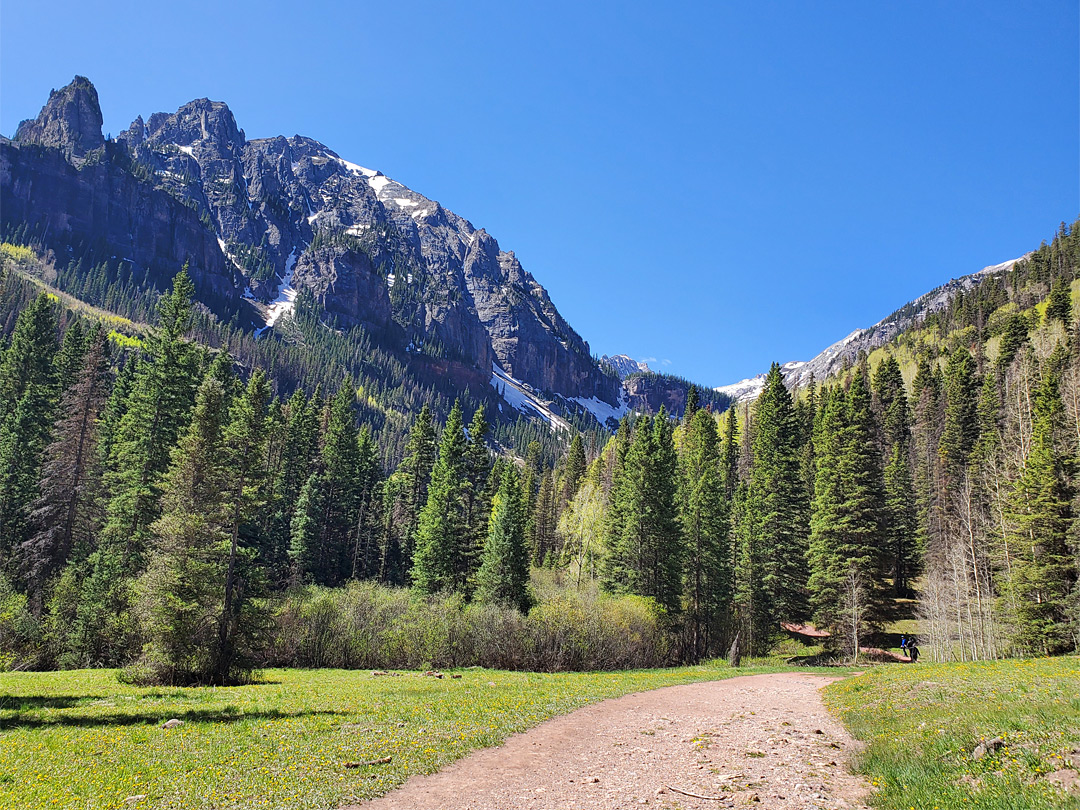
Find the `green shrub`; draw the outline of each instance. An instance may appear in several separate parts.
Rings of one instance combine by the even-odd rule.
[[[592,585],[580,591],[545,583],[539,590],[539,600],[527,616],[510,607],[487,604],[468,604],[458,595],[438,594],[416,599],[407,590],[356,582],[340,589],[308,588],[291,592],[276,610],[275,637],[265,664],[279,666],[392,669],[453,668],[471,666],[513,670],[547,671],[587,671],[655,667],[671,663],[672,652],[665,629],[663,612],[651,600],[638,597],[605,595]]]

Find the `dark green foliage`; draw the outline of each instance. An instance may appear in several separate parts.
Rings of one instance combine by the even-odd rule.
[[[1063,411],[1058,374],[1052,370],[1047,372],[1037,390],[1031,444],[1022,473],[1016,482],[1009,503],[1012,538],[1017,550],[1012,587],[1017,613],[1014,643],[1027,653],[1045,655],[1069,649],[1068,614],[1070,592],[1077,582],[1077,557],[1068,547],[1067,532],[1071,516],[1069,508],[1070,494],[1066,478],[1066,463],[1055,447],[1055,433],[1059,429]]]
[[[884,590],[878,575],[883,536],[882,515],[884,489],[879,455],[873,440],[873,418],[870,393],[865,372],[860,368],[855,374],[846,397],[839,391],[830,391],[822,407],[817,427],[818,464],[808,557],[811,572],[809,583],[817,626],[831,629],[835,638],[845,640],[849,653],[856,655],[861,635],[880,617]]]
[[[527,613],[533,601],[528,589],[529,577],[529,564],[525,533],[526,515],[519,477],[515,467],[507,465],[504,469],[498,491],[494,499],[481,562],[477,577],[476,601],[507,605]]]
[[[756,548],[740,556],[749,563],[741,587],[760,592],[765,603],[758,600],[755,608],[766,621],[755,623],[750,640],[753,650],[760,652],[777,632],[781,621],[797,621],[807,616],[805,558],[808,530],[808,500],[803,482],[800,456],[799,427],[790,393],[785,386],[779,364],[774,363],[766,379],[764,390],[757,400],[752,448],[752,461],[744,518],[748,525],[743,538]]]
[[[686,619],[690,627],[691,660],[699,660],[708,655],[725,652],[732,604],[734,575],[728,521],[728,505],[725,500],[720,464],[720,446],[716,422],[712,413],[697,409],[687,424],[683,436],[679,461],[679,520],[686,547],[683,580]]]
[[[465,456],[467,448],[460,403],[455,403],[442,434],[438,458],[433,469],[427,499],[419,518],[416,552],[413,558],[411,574],[412,586],[418,593],[432,594],[442,591],[467,592],[471,586],[473,550],[465,520],[464,501],[467,483],[465,476]]]
[[[612,507],[607,532],[607,554],[604,563],[604,582],[613,590],[652,597],[671,614],[679,611],[682,592],[682,541],[677,521],[677,459],[673,442],[673,425],[662,408],[655,420],[643,416],[634,424],[631,441],[622,464],[622,472],[612,486]]]
[[[318,472],[312,474],[303,487],[292,523],[291,554],[300,579],[318,584],[334,586],[346,581],[353,573],[360,491],[358,476],[360,460],[357,430],[352,410],[355,395],[350,384],[341,387],[329,406]]]
[[[1070,325],[1072,316],[1071,281],[1071,275],[1060,277],[1053,282],[1050,290],[1046,312],[1046,319],[1051,320],[1057,320],[1066,325]]]

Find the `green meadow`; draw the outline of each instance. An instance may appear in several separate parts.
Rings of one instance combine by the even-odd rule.
[[[598,700],[649,689],[769,670],[764,668],[734,670],[718,665],[630,672],[537,674],[475,669],[446,672],[441,680],[413,672],[375,678],[370,671],[320,670],[266,670],[260,683],[240,687],[142,688],[121,684],[110,670],[0,674],[0,808],[329,808],[386,793],[414,773],[430,773],[476,749],[497,744],[509,735]],[[184,723],[170,730],[160,726],[174,717]],[[390,762],[363,765],[388,757]]]
[[[825,691],[827,705],[866,746],[856,767],[870,779],[875,792],[873,806],[890,810],[974,808],[981,810],[1040,810],[1054,808],[1080,808],[1080,793],[1068,794],[1055,788],[1048,775],[1069,765],[1080,770],[1080,658],[1075,656],[1047,659],[877,667],[865,675],[832,684]],[[1001,738],[1002,746],[979,758],[973,754],[980,741]]]

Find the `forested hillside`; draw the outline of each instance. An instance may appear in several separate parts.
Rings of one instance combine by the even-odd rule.
[[[7,666],[129,665],[132,677],[159,682],[231,682],[266,662],[311,664],[415,660],[376,632],[362,657],[342,657],[375,619],[360,608],[372,598],[425,627],[460,613],[473,640],[452,654],[472,663],[514,648],[517,664],[558,668],[636,661],[696,660],[732,651],[766,652],[787,623],[811,620],[831,633],[829,645],[848,655],[892,617],[896,596],[920,598],[926,651],[938,657],[980,658],[1075,649],[1080,628],[1077,582],[1080,424],[1080,334],[1072,304],[1080,243],[1064,225],[1053,239],[1007,273],[993,276],[834,378],[791,393],[775,365],[757,402],[721,413],[703,405],[691,386],[682,418],[628,414],[614,435],[575,432],[566,449],[516,435],[521,456],[498,452],[483,399],[460,396],[441,425],[424,399],[433,391],[370,391],[343,373],[348,363],[389,363],[356,332],[355,355],[312,386],[275,399],[269,374],[314,360],[279,344],[223,340],[228,331],[194,304],[194,285],[183,271],[155,305],[154,326],[140,325],[42,290],[26,267],[40,259],[28,249],[5,244],[0,300],[9,331],[0,361],[0,643]],[[381,440],[388,403],[404,392],[421,406],[398,450]],[[314,353],[324,327],[299,307],[295,326]],[[560,633],[588,635],[576,657],[548,656]],[[327,630],[324,609],[353,623]],[[638,630],[605,648],[630,620]],[[413,602],[397,600],[398,587],[410,589]],[[381,589],[362,596],[356,581]]]

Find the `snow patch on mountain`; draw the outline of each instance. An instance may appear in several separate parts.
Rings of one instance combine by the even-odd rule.
[[[624,390],[620,388],[618,407],[613,406],[595,397],[588,398],[580,397],[574,397],[571,401],[578,403],[593,415],[601,425],[608,426],[609,419],[617,422],[630,411],[624,400]]]
[[[546,422],[550,427],[552,431],[561,430],[569,430],[570,426],[567,422],[552,411],[549,404],[538,397],[532,387],[512,377],[496,364],[493,364],[493,371],[490,384],[503,398],[510,406],[527,415],[537,417]]]
[[[298,249],[294,248],[287,259],[284,274],[280,280],[277,297],[269,304],[265,321],[267,327],[272,327],[284,316],[290,314],[294,311],[297,292],[292,285]]]

